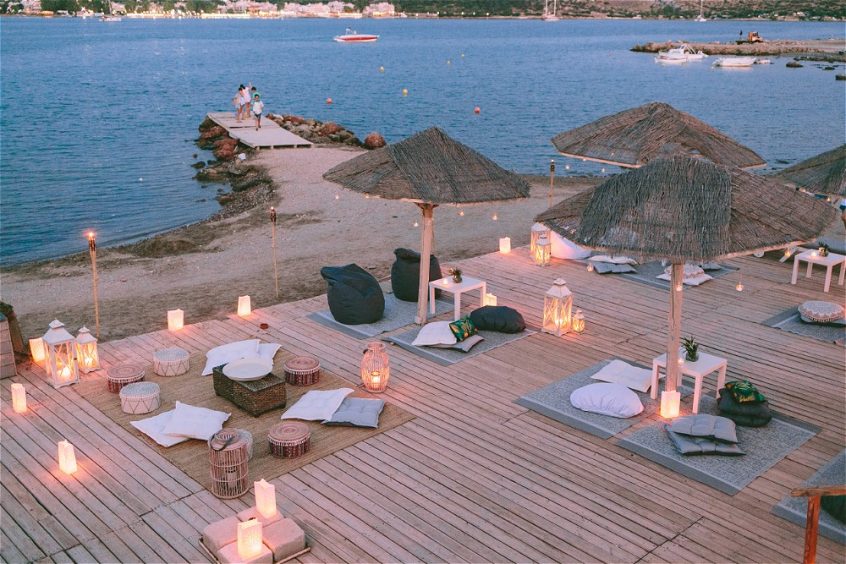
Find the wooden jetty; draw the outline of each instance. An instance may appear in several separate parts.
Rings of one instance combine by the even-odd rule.
[[[296,135],[280,126],[272,120],[264,116],[262,120],[262,127],[256,131],[253,117],[237,122],[233,112],[210,112],[206,116],[218,125],[225,128],[230,136],[247,146],[254,149],[277,148],[311,148],[313,143]]]
[[[751,257],[730,261],[743,270],[744,292],[735,291],[736,276],[728,275],[685,293],[684,334],[694,334],[706,350],[728,358],[728,378],[753,378],[777,411],[819,426],[822,431],[732,497],[620,448],[617,438],[601,439],[529,411],[513,403],[517,397],[614,355],[645,364],[665,349],[667,291],[617,277],[587,272],[582,264],[555,260],[548,268],[537,268],[524,247],[506,255],[490,254],[458,262],[465,274],[484,279],[501,304],[518,308],[531,326],[539,326],[544,294],[554,278],[565,277],[588,321],[585,334],[560,337],[539,333],[445,368],[396,347],[391,347],[392,376],[384,398],[417,416],[414,420],[273,479],[282,512],[303,526],[314,549],[299,562],[527,562],[628,562],[801,561],[804,529],[770,513],[773,506],[844,448],[844,348],[764,326],[759,322],[807,299],[844,300],[841,286],[824,295],[820,274],[790,286],[790,265]],[[0,381],[3,417],[0,495],[0,560],[7,562],[155,562],[206,561],[196,542],[204,525],[253,504],[252,492],[234,501],[221,501],[161,456],[143,437],[116,426],[72,386],[53,390],[39,366],[19,366],[20,376]],[[177,345],[196,355],[224,342],[256,337],[282,344],[287,351],[317,355],[325,368],[357,384],[362,342],[312,321],[307,314],[326,308],[326,296],[254,310],[251,317],[204,321],[171,334],[164,330],[100,344],[104,366],[131,359],[148,363],[155,349]],[[64,437],[76,446],[79,469],[72,477],[59,472],[56,462],[56,442]],[[13,413],[9,400],[12,381],[26,384],[31,410],[21,415]],[[820,561],[845,561],[846,547],[820,537],[817,556]],[[105,380],[101,370],[81,377]],[[706,379],[705,391],[713,393],[713,379]]]

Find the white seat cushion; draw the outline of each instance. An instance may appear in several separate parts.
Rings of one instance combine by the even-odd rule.
[[[556,258],[577,260],[589,257],[591,251],[575,243],[553,231],[552,230],[551,245],[551,255]]]
[[[644,408],[638,396],[631,390],[621,384],[611,383],[597,383],[578,388],[571,393],[570,401],[573,406],[584,411],[620,418],[628,418],[640,414]]]
[[[223,427],[223,423],[229,418],[231,414],[200,407],[194,406],[177,401],[173,414],[163,431],[166,435],[204,440],[208,440]]]
[[[637,261],[630,257],[622,256],[617,256],[613,257],[606,255],[597,255],[589,258],[590,261],[595,262],[602,262],[614,264],[628,264],[633,265],[637,264]]]
[[[175,445],[188,440],[188,438],[169,435],[164,434],[164,428],[170,421],[175,410],[171,410],[148,418],[137,421],[130,422],[131,425],[149,437],[161,446],[168,447]]]
[[[212,374],[213,368],[240,359],[260,355],[260,351],[259,347],[260,341],[257,339],[250,339],[226,344],[213,348],[206,353],[207,361],[202,373],[204,376]]]
[[[696,276],[687,277],[682,280],[685,285],[696,286],[700,285],[703,283],[713,279],[713,277],[703,272],[703,273]],[[660,274],[656,278],[668,281],[671,281],[671,276],[667,274]]]
[[[310,391],[305,394],[293,405],[282,414],[281,419],[292,419],[329,421],[338,409],[346,396],[355,391],[350,388],[339,388],[341,389],[322,391],[318,390]]]
[[[651,380],[652,374],[651,370],[634,366],[621,360],[613,360],[590,378],[605,382],[621,384],[631,389],[644,393],[648,391],[651,384]]]
[[[412,345],[417,346],[448,345],[455,345],[458,340],[449,327],[450,321],[438,321],[426,324],[422,327],[412,343]]]

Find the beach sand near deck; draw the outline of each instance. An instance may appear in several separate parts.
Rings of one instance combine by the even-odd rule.
[[[268,169],[276,184],[280,297],[275,297],[270,228],[267,209],[255,209],[233,217],[192,225],[156,237],[140,256],[116,249],[98,249],[99,286],[102,341],[165,328],[167,309],[183,308],[187,324],[234,314],[238,295],[251,295],[253,307],[262,307],[283,301],[292,301],[326,292],[319,270],[323,266],[355,262],[381,279],[389,276],[395,247],[420,248],[420,230],[412,225],[421,216],[417,207],[407,202],[370,199],[321,179],[324,171],[360,153],[360,149],[317,146],[311,149],[263,151],[252,160]],[[90,264],[87,253],[8,269],[2,277],[2,300],[12,304],[21,323],[25,337],[42,336],[51,320],[58,318],[74,333],[82,324],[94,328]],[[452,261],[497,250],[499,237],[509,235],[513,246],[527,245],[532,218],[547,207],[548,178],[532,177],[532,198],[513,202],[464,206],[464,217],[455,206],[442,206],[435,211],[435,251],[444,268]],[[560,178],[556,180],[554,202],[597,183],[599,178]],[[192,252],[178,254],[170,250],[197,246]]]

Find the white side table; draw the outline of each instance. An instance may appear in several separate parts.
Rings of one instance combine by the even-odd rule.
[[[718,400],[720,390],[724,387],[727,367],[727,360],[707,353],[700,352],[698,361],[693,362],[685,360],[680,367],[680,381],[682,376],[691,376],[695,378],[693,406],[693,414],[698,413],[703,377],[717,371],[717,389],[715,396]],[[650,394],[653,399],[657,399],[657,393],[660,368],[666,370],[666,352],[660,356],[653,359],[652,380]]]
[[[430,314],[434,315],[436,310],[435,297],[435,291],[436,289],[446,292],[452,293],[454,297],[454,320],[460,319],[461,301],[461,294],[475,290],[480,290],[480,307],[484,305],[484,299],[486,292],[486,281],[464,276],[461,283],[454,282],[451,276],[439,279],[429,282],[429,304]]]
[[[838,285],[843,285],[846,274],[846,255],[842,255],[830,252],[825,257],[819,256],[818,251],[814,250],[807,250],[794,256],[791,284],[797,284],[799,265],[801,261],[807,262],[806,278],[811,277],[813,264],[818,264],[826,267],[826,273],[824,285],[824,292],[829,292],[833,269],[837,264],[841,265],[838,281]]]

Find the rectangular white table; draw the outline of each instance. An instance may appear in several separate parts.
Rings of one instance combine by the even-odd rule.
[[[694,362],[685,360],[680,367],[679,380],[676,385],[681,384],[681,377],[690,376],[695,378],[693,405],[693,414],[698,413],[703,377],[717,371],[717,389],[715,397],[719,399],[719,392],[725,384],[727,365],[727,360],[707,353],[700,352],[698,360]],[[666,369],[666,352],[660,356],[653,359],[652,380],[650,394],[653,399],[657,398],[659,374],[659,369]]]
[[[461,301],[461,294],[475,290],[480,290],[480,307],[484,305],[484,299],[486,292],[486,281],[464,276],[461,283],[454,282],[451,276],[429,282],[429,304],[430,314],[434,315],[436,310],[435,297],[436,290],[452,293],[454,297],[454,320],[460,319]]]
[[[818,264],[826,267],[826,272],[824,286],[824,292],[829,292],[833,269],[837,264],[841,265],[838,281],[838,285],[843,285],[846,274],[846,255],[842,255],[830,252],[825,257],[819,256],[818,250],[809,249],[794,256],[791,284],[797,284],[799,265],[801,261],[807,262],[806,278],[811,277],[813,264]]]

